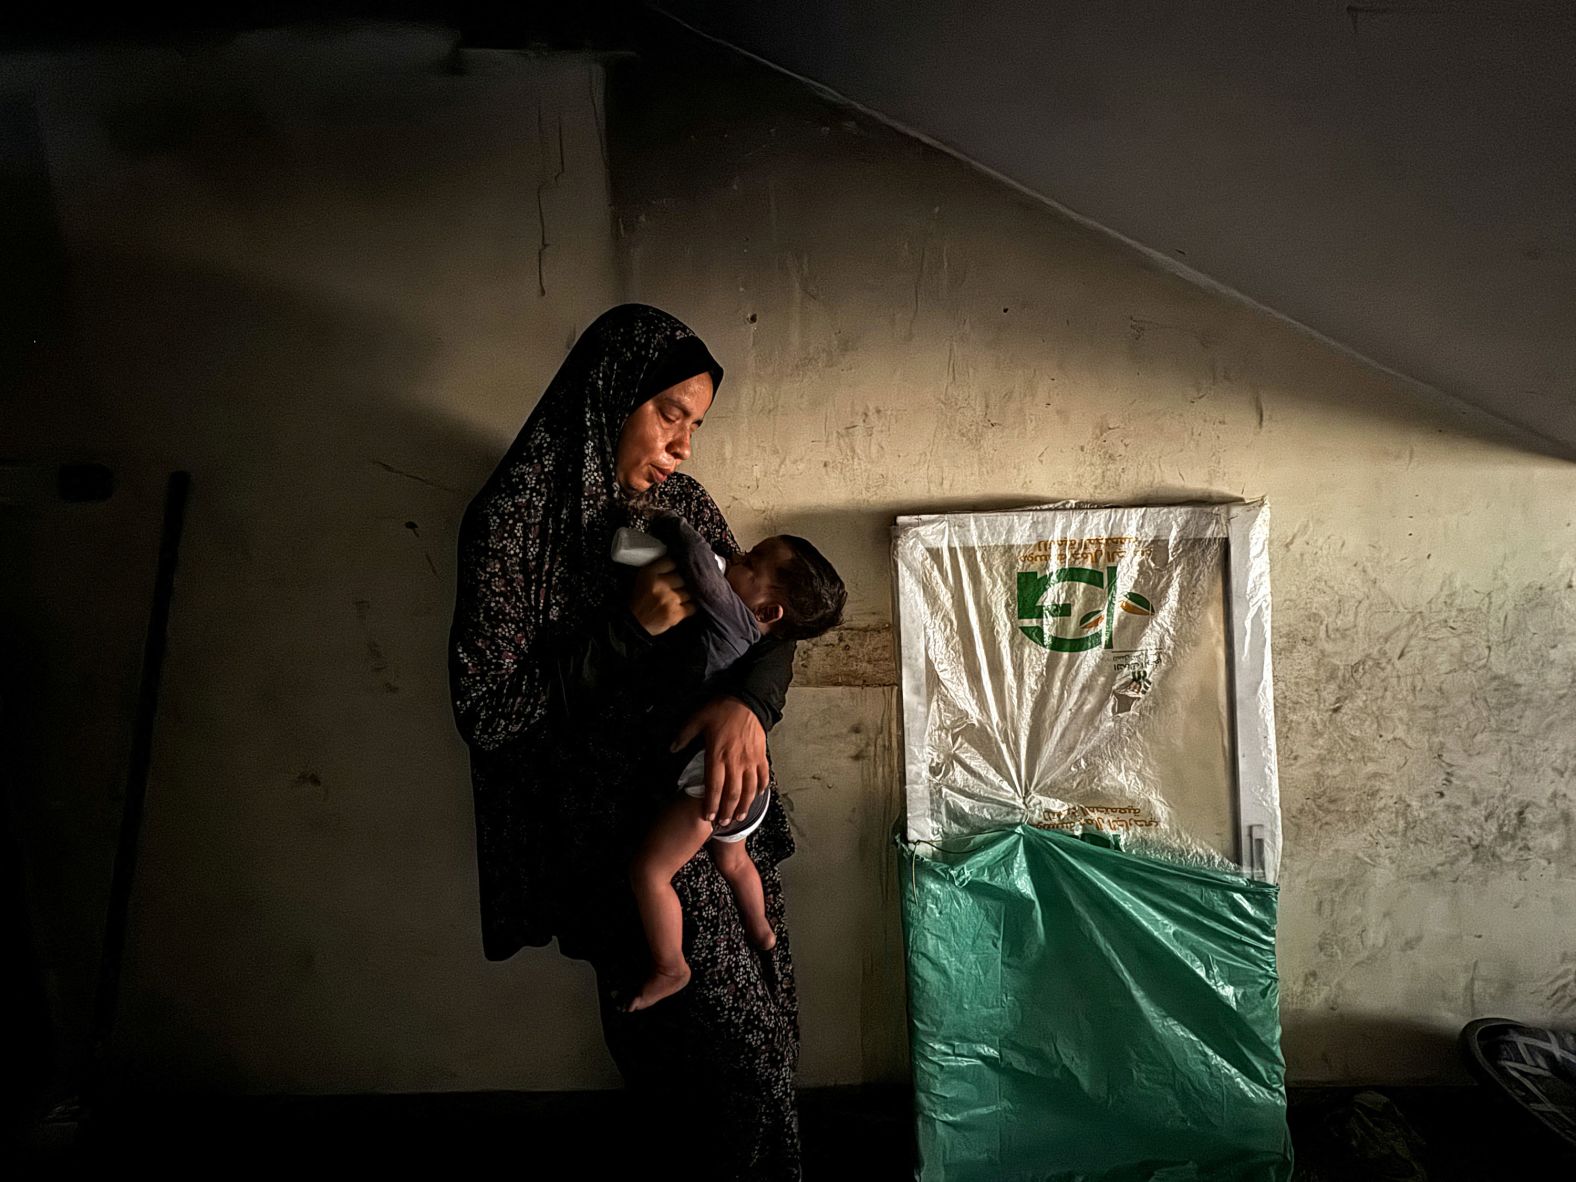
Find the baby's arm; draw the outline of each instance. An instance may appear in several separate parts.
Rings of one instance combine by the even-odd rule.
[[[768,732],[782,718],[788,690],[792,680],[796,641],[767,637],[754,645],[737,661],[720,674],[712,687],[716,692],[736,699],[748,707],[760,722],[763,731]]]
[[[699,611],[720,627],[735,634],[747,634],[756,630],[748,609],[734,592],[721,570],[719,557],[706,540],[685,520],[677,514],[662,514],[651,522],[652,534],[665,544]]]
[[[760,630],[750,609],[735,592],[722,571],[723,560],[689,524],[675,515],[666,515],[652,523],[657,537],[665,544],[694,606],[699,626],[694,634],[703,654],[705,676],[710,678],[737,662],[761,636]]]

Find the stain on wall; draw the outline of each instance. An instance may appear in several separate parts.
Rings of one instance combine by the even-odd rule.
[[[793,684],[800,688],[851,686],[895,686],[897,682],[895,640],[891,626],[885,623],[868,624],[849,623],[824,636],[800,643],[795,659]]]

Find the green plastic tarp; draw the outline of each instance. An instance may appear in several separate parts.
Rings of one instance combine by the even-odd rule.
[[[1020,827],[911,846],[899,839],[920,1178],[924,1180],[1015,1182],[1280,1182],[1290,1177],[1292,1154],[1286,1123],[1274,941],[1277,887],[1236,874],[1168,862],[1120,850],[1107,839]]]

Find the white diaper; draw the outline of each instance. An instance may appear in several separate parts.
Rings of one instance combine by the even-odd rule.
[[[744,840],[759,827],[764,819],[771,800],[770,789],[762,789],[756,796],[743,820],[714,827],[712,840],[732,843]],[[678,786],[687,795],[696,799],[703,799],[706,794],[704,775],[704,752],[697,752],[679,775]]]

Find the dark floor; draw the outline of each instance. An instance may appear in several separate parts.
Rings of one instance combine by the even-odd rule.
[[[1520,1179],[1576,1179],[1576,1157],[1568,1154],[1557,1139],[1496,1096],[1471,1086],[1422,1088],[1292,1088],[1288,1118],[1297,1155],[1296,1182],[1513,1182]]]
[[[143,1166],[217,1169],[229,1177],[237,1170],[441,1168],[446,1176],[463,1177],[499,1169],[518,1177],[653,1178],[650,1147],[630,1134],[635,1125],[618,1093],[559,1093],[196,1100],[126,1103],[84,1131],[67,1121],[33,1127],[16,1146],[26,1178]],[[1289,1119],[1298,1155],[1296,1178],[1306,1182],[1497,1182],[1524,1178],[1576,1179],[1576,1160],[1559,1153],[1476,1088],[1393,1088],[1385,1089],[1293,1089]],[[800,1098],[807,1179],[898,1179],[912,1177],[914,1156],[908,1091],[900,1087],[809,1089]],[[704,1126],[673,1131],[669,1151],[704,1144]]]

